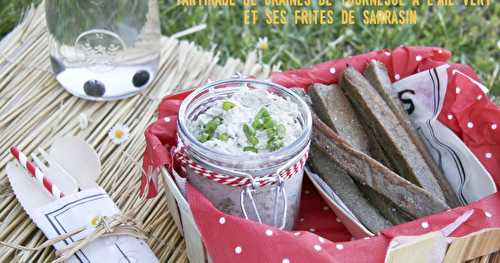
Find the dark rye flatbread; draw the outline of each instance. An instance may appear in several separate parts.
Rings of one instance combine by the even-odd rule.
[[[416,218],[443,211],[449,208],[443,200],[436,197],[429,192],[415,185],[398,175],[369,156],[355,149],[325,124],[313,113],[313,132],[312,145],[318,148],[327,155],[329,159],[335,162],[357,180],[365,184],[390,200],[409,216]]]
[[[363,75],[352,67],[348,66],[344,72],[341,82],[341,86],[348,96],[354,106],[364,114],[367,128],[376,135],[377,140],[383,148],[390,160],[393,167],[398,173],[401,176],[432,194],[437,199],[446,200],[439,184],[430,168],[406,131],[401,125],[397,117],[381,96],[363,76]]]
[[[364,72],[364,76],[377,91],[392,111],[398,120],[400,125],[404,128],[411,140],[418,150],[434,176],[439,184],[448,204],[452,207],[460,206],[461,204],[457,196],[452,189],[452,188],[442,171],[435,162],[427,148],[416,132],[406,112],[403,108],[397,97],[394,97],[389,94],[392,84],[386,69],[385,65],[377,61],[371,61],[366,68]]]
[[[313,110],[320,118],[341,137],[347,141],[352,147],[366,154],[373,156],[374,147],[379,145],[372,145],[362,125],[359,121],[351,104],[341,89],[333,84],[329,86],[320,84],[315,84],[309,88],[309,97],[311,98]],[[356,194],[365,196],[359,198],[365,200],[365,198],[376,208],[378,209],[379,213],[393,224],[400,224],[412,220],[412,218],[400,213],[399,209],[388,199],[364,184],[354,180],[361,192]],[[331,175],[330,170],[318,165],[313,166],[313,167],[323,177],[337,177]],[[347,174],[344,170],[340,168],[335,163],[336,171],[341,170],[342,173]],[[314,155],[311,155],[311,162],[315,163]],[[376,216],[372,216],[374,221],[379,221]],[[328,166],[327,162],[323,160],[323,166]],[[345,191],[345,188],[339,191]],[[323,179],[328,183],[327,179]],[[332,184],[328,184],[333,188]]]

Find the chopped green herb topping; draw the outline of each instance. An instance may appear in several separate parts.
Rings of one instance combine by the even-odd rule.
[[[260,141],[256,138],[258,137],[253,136],[251,137],[250,138],[249,136],[248,141],[251,145],[256,146],[259,142]]]
[[[244,124],[243,129],[248,141],[251,145],[256,146],[259,142],[256,136],[255,130],[265,130],[268,138],[267,144],[267,149],[271,151],[275,151],[279,149],[284,146],[283,140],[286,133],[286,129],[285,125],[281,124],[277,124],[271,117],[268,111],[265,107],[262,107],[256,115],[252,123],[252,128],[246,124]]]
[[[267,149],[271,151],[275,151],[283,147],[284,145],[283,141],[281,140],[268,140],[267,145]]]
[[[203,143],[209,140],[210,139],[210,135],[206,133],[202,133],[198,138],[199,141]]]
[[[220,141],[224,141],[225,142],[229,140],[230,136],[226,133],[222,133],[220,134],[219,134],[218,138]]]
[[[256,134],[255,130],[252,129],[248,124],[244,124],[243,126],[243,130],[247,139],[247,140],[251,145],[256,146],[259,142],[256,136]]]
[[[265,118],[264,121],[263,128],[265,129],[269,129],[274,127],[275,125],[274,121],[269,117]]]
[[[243,124],[243,129],[244,133],[246,136],[248,138],[256,135],[255,131],[247,124]]]
[[[228,101],[224,101],[222,107],[223,105],[223,109],[227,111],[235,107],[237,107],[235,106],[237,105],[232,102]]]
[[[216,117],[215,117],[211,120],[205,124],[204,128],[201,134],[198,138],[199,141],[203,143],[213,138],[215,131],[220,124],[222,124],[222,118],[218,116]]]
[[[243,151],[246,152],[251,152],[258,153],[258,151],[256,147],[252,146],[247,146],[243,148]]]
[[[296,107],[274,107],[273,103],[287,103],[277,96],[275,99],[273,94],[264,94],[260,92],[249,92],[245,97],[243,93],[237,94],[218,102],[217,107],[213,107],[204,112],[203,118],[196,120],[197,124],[192,126],[197,128],[197,139],[202,143],[211,143],[215,146],[220,147],[229,152],[251,152],[255,153],[272,152],[276,151],[284,147],[289,140],[293,140],[294,134],[287,135],[288,130],[298,128],[296,124],[291,122],[287,116],[296,116]],[[255,103],[252,99],[252,105],[247,105],[246,96],[256,96]],[[234,133],[235,128],[240,130]]]
[[[255,129],[259,130],[265,128],[264,126],[266,123],[266,121],[272,121],[272,118],[271,120],[270,115],[266,108],[262,107],[256,115],[252,124],[252,127]]]
[[[262,124],[260,119],[254,119],[254,121],[252,123],[252,127],[257,130],[260,130],[263,124]]]

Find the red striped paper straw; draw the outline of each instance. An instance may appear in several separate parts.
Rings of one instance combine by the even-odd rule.
[[[61,198],[64,196],[63,192],[46,177],[43,173],[35,164],[28,160],[26,156],[16,147],[12,146],[10,150],[11,153],[19,162],[32,176],[36,178],[38,183],[51,194],[54,198]]]

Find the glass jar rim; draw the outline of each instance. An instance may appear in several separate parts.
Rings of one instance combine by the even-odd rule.
[[[274,159],[278,156],[283,156],[290,155],[290,153],[301,153],[309,144],[312,127],[312,117],[308,104],[295,92],[278,84],[268,81],[252,79],[247,79],[236,78],[232,79],[221,80],[208,83],[194,91],[185,98],[181,104],[178,114],[178,131],[181,136],[181,139],[185,138],[189,140],[193,151],[200,152],[200,150],[208,152],[212,158],[211,159],[223,160],[228,158],[243,157],[257,161],[258,160]],[[225,153],[213,150],[199,142],[192,133],[188,130],[187,125],[188,108],[188,106],[191,102],[195,101],[197,97],[205,92],[210,91],[211,88],[227,84],[253,84],[262,85],[273,88],[291,97],[300,109],[304,110],[305,113],[303,117],[303,129],[300,135],[295,141],[284,147],[276,151],[257,154],[237,154],[239,155]]]

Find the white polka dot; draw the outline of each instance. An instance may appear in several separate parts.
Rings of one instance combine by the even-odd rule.
[[[290,260],[288,258],[284,258],[282,261],[282,263],[290,263]]]
[[[485,216],[489,218],[493,217],[491,216],[493,215],[489,212],[488,211],[484,212]]]
[[[477,100],[481,100],[483,96],[482,95],[478,95],[480,96],[477,96]]]
[[[391,212],[395,213],[397,210],[395,208],[391,208]]]
[[[226,221],[225,217],[220,217],[219,219],[219,223],[222,225],[223,223],[224,225]]]
[[[496,130],[497,128],[497,124],[493,123],[491,126],[492,131],[493,130]]]
[[[310,228],[309,230],[310,232],[314,232],[317,231],[313,228]]]
[[[319,242],[321,243],[325,243],[325,239],[321,237],[318,237]]]
[[[440,49],[438,49],[438,53],[441,54],[444,52]]]
[[[324,206],[323,209],[324,210],[326,211],[330,209],[329,208],[328,206]]]
[[[341,223],[340,217],[339,219],[337,216],[336,221],[336,222]]]
[[[329,70],[329,71],[331,74],[335,74],[336,73],[336,69],[333,67],[332,66]]]
[[[169,123],[171,120],[171,118],[169,117],[165,117],[164,120],[165,122]]]
[[[398,80],[400,79],[400,75],[399,74],[395,74],[395,79]]]
[[[295,231],[294,236],[298,236],[302,233],[299,232],[296,232]]]
[[[453,70],[452,73],[454,76],[457,72],[457,70]]]
[[[341,244],[337,244],[336,247],[338,250],[341,250],[345,247]]]
[[[416,55],[416,60],[417,62],[422,61],[422,56],[418,55],[417,57]]]
[[[453,119],[453,115],[452,114],[448,114],[447,116],[448,120],[452,120]]]
[[[421,227],[425,229],[428,228],[429,228],[429,223],[427,222],[422,222],[421,225]]]
[[[468,122],[467,125],[468,128],[473,128],[474,126],[475,125],[471,122]]]
[[[371,237],[365,237],[362,239],[367,240],[371,239],[369,238]]]
[[[456,91],[455,89],[456,94],[460,94],[461,90],[460,87],[456,87]]]
[[[273,235],[273,231],[269,229],[268,228],[265,232],[266,236],[272,236]]]
[[[304,218],[300,218],[299,220],[300,222],[304,222],[306,220]]]
[[[314,249],[317,251],[319,251],[323,248],[319,245],[314,245]]]
[[[242,251],[242,247],[238,246],[237,247],[236,246],[234,250],[236,254],[240,254]]]
[[[492,153],[488,152],[485,154],[485,156],[487,159],[491,159],[492,157]]]
[[[386,51],[383,53],[387,56],[391,56],[391,53],[387,51]]]

